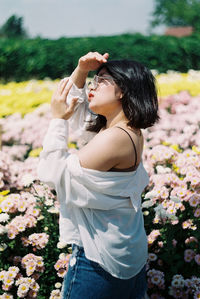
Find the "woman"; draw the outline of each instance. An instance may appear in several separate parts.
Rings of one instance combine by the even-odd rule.
[[[62,298],[82,299],[100,299],[113,298],[118,299],[143,298],[146,290],[145,266],[147,259],[147,242],[141,208],[141,194],[148,183],[148,176],[143,166],[142,161],[143,138],[141,128],[146,128],[153,125],[158,119],[158,104],[154,78],[150,71],[138,62],[125,60],[115,61],[107,61],[108,53],[102,55],[96,52],[91,52],[79,59],[78,65],[71,77],[62,80],[52,98],[51,105],[52,119],[43,143],[43,150],[40,155],[40,161],[38,167],[38,174],[40,179],[56,190],[60,205],[60,240],[72,245],[72,255],[70,259],[68,271],[64,279]],[[85,145],[75,154],[69,154],[67,150],[68,126],[75,132],[78,124],[82,140]],[[89,71],[97,70],[97,74],[88,88],[85,83]],[[88,131],[94,132],[88,135]]]

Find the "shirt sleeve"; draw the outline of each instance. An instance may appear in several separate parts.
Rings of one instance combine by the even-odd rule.
[[[89,109],[89,104],[87,99],[88,89],[86,83],[83,88],[79,88],[74,84],[73,84],[67,97],[67,102],[69,105],[74,97],[78,97],[78,100],[75,109],[75,111],[72,116],[69,120],[69,132],[70,139],[71,141],[75,141],[78,143],[78,147],[81,147],[90,141],[92,137],[94,137],[95,133],[87,131],[87,127],[89,122],[93,120],[96,116],[96,115],[92,113]]]
[[[70,155],[67,151],[68,129],[68,124],[67,120],[55,118],[51,120],[47,132],[43,141],[43,149],[40,155],[39,163],[37,169],[38,178],[42,181],[47,184],[52,188],[55,189],[60,180],[67,163],[67,157]]]

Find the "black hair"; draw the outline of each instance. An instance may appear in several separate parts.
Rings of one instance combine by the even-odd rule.
[[[121,99],[122,103],[122,108],[125,115],[128,120],[128,126],[135,128],[145,128],[150,127],[159,120],[158,111],[158,104],[157,91],[154,77],[150,70],[142,64],[136,61],[128,60],[113,60],[107,62],[103,64],[98,68],[97,73],[98,74],[102,68],[105,68],[107,71],[113,78],[115,82],[121,90],[123,95]],[[94,122],[90,123],[87,130],[97,132],[106,125],[106,119],[103,115],[98,115]]]

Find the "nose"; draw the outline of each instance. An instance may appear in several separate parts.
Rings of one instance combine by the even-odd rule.
[[[91,83],[90,81],[88,85],[89,89],[90,90],[95,90],[97,88],[97,84],[93,81],[91,81]]]

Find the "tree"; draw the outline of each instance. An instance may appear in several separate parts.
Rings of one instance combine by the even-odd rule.
[[[8,18],[8,20],[4,23],[0,29],[0,35],[9,38],[25,38],[28,36],[26,31],[23,27],[23,17],[17,17],[16,15],[12,15],[12,16]]]
[[[196,31],[200,31],[200,0],[155,0],[155,4],[154,9],[152,15],[154,18],[150,26],[155,27],[159,25],[164,24],[168,26],[192,26],[195,30]]]

